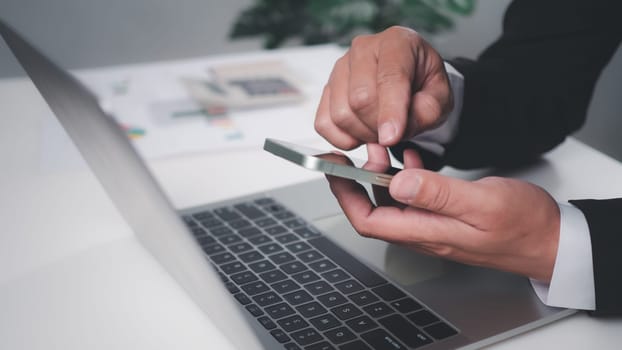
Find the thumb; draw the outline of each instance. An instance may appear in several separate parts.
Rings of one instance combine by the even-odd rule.
[[[393,198],[407,205],[447,216],[454,217],[459,219],[470,213],[477,211],[485,197],[485,192],[481,190],[478,184],[441,175],[435,172],[422,169],[405,169],[395,175],[390,184],[390,193]]]

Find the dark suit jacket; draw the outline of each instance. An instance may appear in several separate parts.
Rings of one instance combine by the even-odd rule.
[[[615,52],[622,38],[622,0],[514,0],[505,13],[502,36],[474,60],[460,58],[449,61],[465,76],[464,98],[458,131],[453,141],[447,145],[444,157],[440,159],[421,149],[425,167],[437,169],[445,164],[462,169],[493,166],[500,167],[519,165],[533,160],[562,142],[566,136],[575,131],[583,124],[595,84],[602,70]],[[592,242],[596,296],[596,314],[622,314],[622,272],[617,272],[622,266],[622,227],[615,217],[622,214],[622,198],[605,201],[572,201],[585,215],[588,221]],[[392,150],[399,158],[404,147],[412,147],[412,144],[402,144]]]

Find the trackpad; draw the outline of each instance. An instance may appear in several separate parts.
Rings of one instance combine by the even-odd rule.
[[[438,278],[462,266],[449,261],[420,254],[408,248],[392,244],[379,240],[362,237],[354,230],[343,214],[333,216],[320,219],[313,222],[322,232],[357,257],[384,272],[399,284],[406,286],[416,284],[420,282]]]

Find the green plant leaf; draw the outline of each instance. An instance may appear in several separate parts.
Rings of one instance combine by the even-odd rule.
[[[354,35],[363,32],[379,32],[393,25],[402,25],[430,33],[436,33],[453,28],[453,16],[465,16],[474,12],[475,0],[300,0],[296,1],[284,0],[256,0],[254,5],[242,11],[232,26],[229,36],[235,38],[254,36],[264,36],[264,48],[274,48],[280,46],[288,39],[294,37],[300,38],[305,45],[329,42],[349,42]]]

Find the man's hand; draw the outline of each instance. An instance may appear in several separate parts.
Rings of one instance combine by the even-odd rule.
[[[416,167],[417,157],[413,150],[405,154],[407,168],[395,175],[387,193],[375,187],[374,191],[378,206],[374,205],[362,186],[353,181],[329,176],[330,187],[349,220],[361,235],[405,245],[421,252],[473,265],[484,266],[521,274],[545,282],[550,282],[556,257],[559,238],[560,213],[557,204],[549,194],[535,185],[512,179],[489,177],[472,182],[451,178]],[[369,160],[375,163],[388,162],[388,154],[377,145],[368,145]]]
[[[348,52],[336,62],[328,82],[324,89],[316,116],[315,125],[317,132],[335,146],[342,149],[352,149],[362,144],[371,142],[391,146],[416,134],[441,124],[453,107],[453,99],[449,82],[442,58],[430,45],[413,30],[402,27],[393,27],[374,35],[363,35],[355,38]]]

